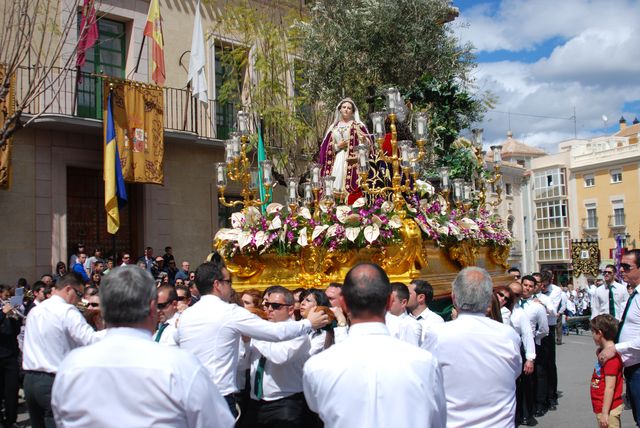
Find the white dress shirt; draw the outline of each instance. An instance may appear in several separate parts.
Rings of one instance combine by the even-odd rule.
[[[592,300],[592,310],[591,319],[595,318],[595,316],[602,314],[609,314],[609,287],[606,283],[598,287],[597,287]],[[615,306],[615,318],[619,321],[621,320],[629,295],[626,288],[621,284],[614,281],[612,283]]]
[[[501,309],[501,315],[503,324],[507,325],[511,325],[510,320],[511,315],[511,311],[505,306],[502,306]]]
[[[61,297],[55,294],[48,299],[36,306],[30,311],[26,321],[24,344],[23,366],[24,370],[39,371],[51,373],[56,373],[64,357],[74,348],[90,344],[100,340],[95,332],[75,306],[68,303]]]
[[[314,330],[310,332],[309,331],[308,335],[310,343],[310,349],[309,354],[314,355],[318,353],[323,351],[325,346],[326,342],[327,331],[323,330]]]
[[[418,321],[406,315],[405,317],[392,315],[389,311],[385,316],[385,323],[389,331],[390,335],[405,342],[419,347],[421,342],[421,326]]]
[[[516,305],[511,312],[509,323],[520,337],[525,351],[525,356],[526,360],[534,361],[536,357],[534,337],[530,320],[524,310],[521,306]],[[542,316],[545,320],[546,317]],[[544,310],[540,308],[542,312]]]
[[[640,295],[636,294],[631,302],[624,322],[621,329],[618,342],[615,346],[622,359],[624,366],[629,367],[640,363]],[[635,293],[640,293],[640,284],[635,289]]]
[[[537,297],[547,308],[548,326],[555,326],[557,323],[557,319],[558,311],[561,306],[562,295],[563,293],[561,288],[554,284],[548,284],[546,293],[538,293]]]
[[[302,383],[303,367],[305,363],[310,357],[311,343],[308,335],[303,335],[290,340],[279,342],[270,342],[255,340],[251,340],[247,354],[251,368],[250,375],[251,399],[257,400],[254,389],[256,372],[258,367],[260,357],[264,356],[267,360],[264,367],[263,384],[263,401],[272,401],[284,398],[303,391]]]
[[[530,323],[530,326],[534,339],[536,345],[541,345],[541,340],[549,334],[549,329],[547,313],[543,305],[533,300],[533,297],[526,300],[521,300],[521,306],[525,313]]]
[[[520,351],[520,339],[513,328],[493,320],[482,314],[472,314],[461,312],[456,320],[432,328],[426,345],[436,358],[442,370],[447,403],[447,427],[478,427],[497,428],[514,426],[516,409],[515,382],[522,370],[522,363]],[[387,426],[399,426],[393,424]]]
[[[288,340],[310,331],[311,325],[308,320],[288,323],[275,323],[263,320],[238,305],[226,303],[216,296],[212,295],[205,295],[195,304],[187,309],[182,313],[175,337],[179,347],[188,350],[196,356],[208,370],[214,383],[224,396],[238,391],[236,383],[236,372],[238,361],[239,341],[242,334],[259,340],[276,341]]]
[[[180,312],[176,312],[171,318],[166,321],[168,323],[162,332],[159,339],[158,343],[169,346],[177,346],[176,339],[176,333],[177,329],[176,324],[180,316]],[[159,330],[155,330],[152,337],[156,340]]]
[[[179,349],[161,346],[153,341],[149,331],[130,328],[112,328],[99,343],[72,351],[61,365],[52,389],[52,404],[56,425],[60,427],[223,427],[233,427],[234,421],[226,402],[209,378],[205,369],[193,355]]]
[[[446,411],[441,372],[436,361],[431,354],[390,336],[387,327],[381,323],[358,323],[350,327],[348,339],[310,358],[304,367],[303,385],[305,397],[311,410],[318,413],[327,428],[350,428],[357,427],[378,428],[401,427],[426,427],[438,428],[446,426]]]
[[[422,313],[414,317],[416,320],[420,322],[422,328],[421,337],[421,344],[425,342],[429,329],[436,325],[443,324],[444,320],[441,316],[437,314],[432,311],[427,307]]]

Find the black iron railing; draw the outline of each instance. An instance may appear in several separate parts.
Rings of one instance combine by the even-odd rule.
[[[53,68],[47,77],[48,84],[41,94],[29,103],[23,112],[28,115],[47,114],[62,115],[102,120],[102,88],[103,80],[106,76],[83,72],[78,77],[78,72],[74,69]],[[187,89],[163,87],[164,105],[164,126],[166,130],[187,132],[195,134],[202,138],[211,139],[216,138],[215,129],[215,101],[209,100],[207,109],[198,101],[193,98]],[[22,99],[21,95],[27,93],[30,77],[35,72],[33,67],[22,67],[17,70],[16,83],[16,99]]]

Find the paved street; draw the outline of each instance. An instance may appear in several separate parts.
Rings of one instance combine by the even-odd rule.
[[[538,427],[542,428],[553,427],[582,428],[597,427],[591,405],[589,393],[589,386],[595,360],[595,346],[589,332],[583,332],[582,335],[576,335],[573,331],[570,336],[563,336],[563,345],[557,347],[557,363],[559,374],[559,390],[563,392],[557,411],[549,412],[544,417],[538,418]],[[628,428],[634,427],[631,409],[622,412],[622,428]]]

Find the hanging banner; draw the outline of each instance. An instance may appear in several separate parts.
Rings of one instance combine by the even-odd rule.
[[[0,149],[0,189],[7,190],[10,188],[11,182],[11,153],[12,139],[10,138]],[[13,115],[15,106],[15,74],[9,78],[9,91],[4,101],[0,101],[0,125],[0,129],[7,119],[7,118]],[[0,82],[3,82],[5,77],[6,69],[4,65],[0,64]]]
[[[126,182],[134,183],[163,184],[163,159],[164,155],[163,134],[163,94],[161,88],[154,86],[118,80],[105,79],[103,91],[104,95],[104,112],[103,117],[107,117],[107,98],[111,87],[113,116],[115,124],[116,139],[118,146],[123,177]]]
[[[587,274],[596,277],[600,272],[600,255],[597,240],[573,240],[571,252],[572,256],[573,276],[578,277],[582,274]]]

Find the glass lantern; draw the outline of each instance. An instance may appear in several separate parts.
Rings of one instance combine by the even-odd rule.
[[[386,133],[385,128],[385,124],[386,114],[383,112],[375,112],[370,115],[373,124],[373,128],[374,134],[376,139],[383,139]]]
[[[227,184],[227,176],[226,163],[222,162],[218,162],[217,164],[216,162],[217,180],[217,185],[220,186],[226,186]]]

